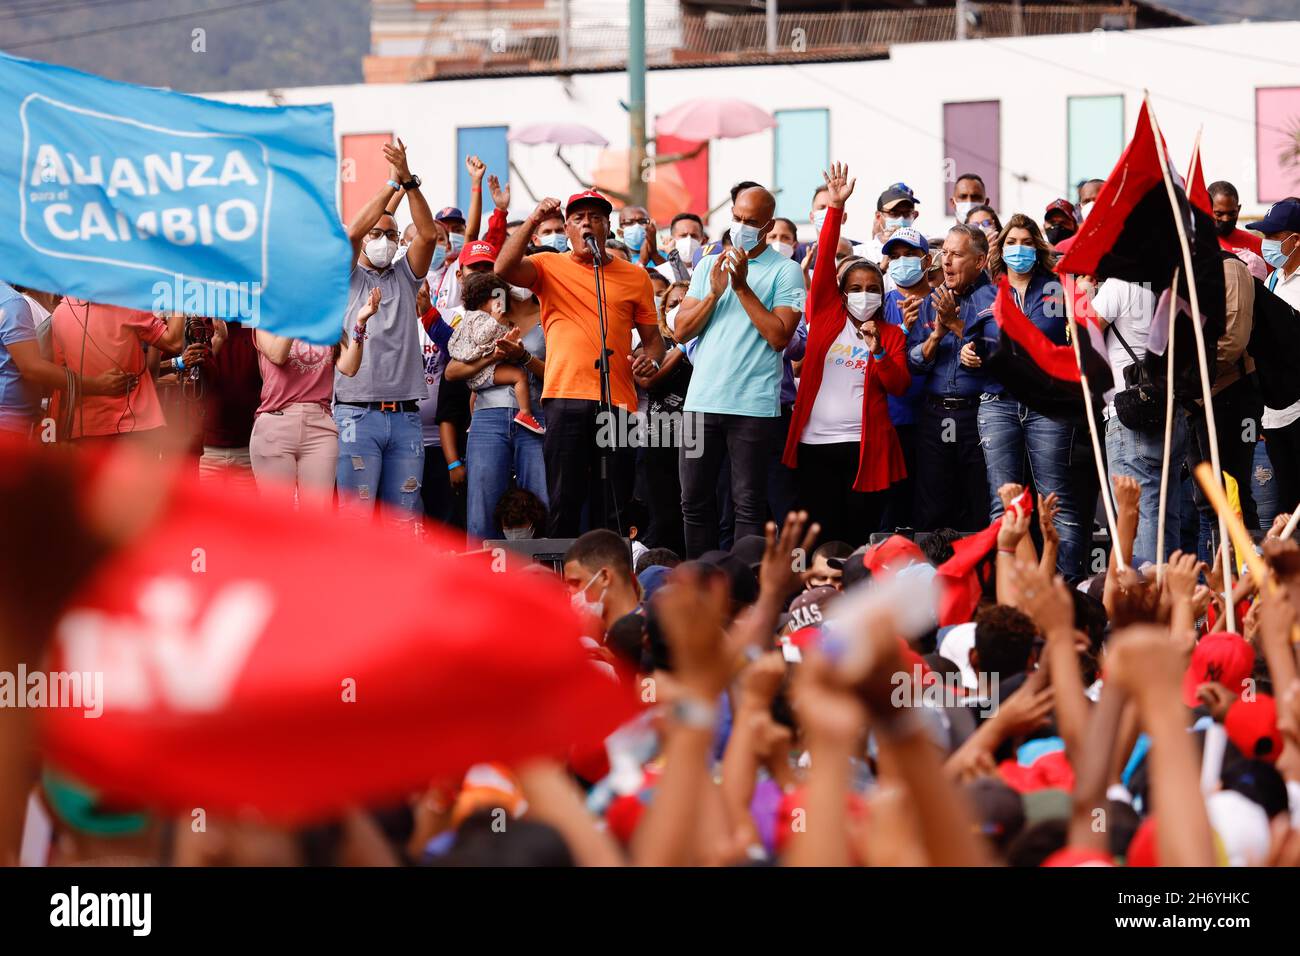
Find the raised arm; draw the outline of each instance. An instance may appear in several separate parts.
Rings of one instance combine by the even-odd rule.
[[[482,204],[482,184],[486,169],[486,165],[476,156],[466,156],[465,164],[471,179],[471,194],[469,207],[467,212],[465,236],[467,243],[478,238],[481,224]]]
[[[809,325],[814,321],[815,309],[822,308],[828,314],[832,312],[839,313],[839,292],[835,251],[838,247],[845,202],[853,194],[857,178],[849,179],[847,165],[842,163],[833,163],[830,170],[822,172],[830,201],[817,242],[818,250],[831,250],[830,255],[817,255],[808,294],[807,314]]]
[[[560,207],[559,199],[548,197],[542,200],[519,228],[507,239],[498,254],[494,268],[495,273],[514,285],[535,289],[538,277],[537,269],[526,259],[526,250],[538,225],[548,218],[554,218]]]

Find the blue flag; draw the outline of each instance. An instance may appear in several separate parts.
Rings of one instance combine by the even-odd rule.
[[[323,344],[338,342],[348,301],[351,245],[340,220],[335,197],[338,168],[331,106],[253,107],[220,103],[195,96],[115,82],[68,68],[0,55],[0,179],[0,276],[13,284],[131,308],[234,318],[277,334]]]

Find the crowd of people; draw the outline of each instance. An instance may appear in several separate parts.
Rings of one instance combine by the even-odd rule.
[[[809,203],[810,242],[760,182],[738,182],[721,236],[688,210],[661,229],[646,210],[586,189],[510,221],[511,189],[470,156],[471,205],[433,210],[400,142],[384,146],[390,179],[351,221],[350,303],[335,344],[310,344],[236,322],[147,313],[0,285],[0,429],[86,447],[187,427],[200,480],[241,485],[292,507],[420,529],[424,517],[465,532],[467,549],[489,539],[565,538],[564,577],[594,664],[653,708],[608,738],[604,751],[519,767],[479,764],[414,796],[400,813],[360,813],[334,833],[330,861],[461,863],[924,865],[1183,865],[1300,863],[1300,694],[1292,636],[1300,603],[1300,552],[1288,522],[1300,502],[1300,406],[1265,408],[1247,347],[1256,294],[1274,295],[1300,309],[1300,199],[1287,199],[1239,229],[1240,199],[1228,181],[1209,185],[1227,290],[1225,333],[1211,344],[1220,459],[1270,574],[1224,582],[1216,511],[1191,474],[1210,454],[1203,406],[1177,407],[1167,460],[1163,435],[1129,427],[1110,405],[1097,410],[1105,489],[1086,421],[1036,412],[985,366],[1001,337],[993,305],[1000,283],[1048,341],[1065,346],[1073,333],[1057,261],[1094,207],[1103,182],[1091,179],[1041,210],[994,210],[980,175],[959,175],[944,202],[953,219],[938,237],[915,228],[922,201],[904,181],[883,188],[863,226],[848,224],[857,184],[846,164],[833,163]],[[1103,331],[1114,382],[1145,354],[1157,296],[1138,282],[1076,276]],[[969,601],[904,627],[900,593],[970,586]],[[224,844],[236,862],[305,862],[307,844],[252,839]],[[156,860],[161,822],[146,816],[116,839]],[[63,820],[69,857],[108,838]],[[986,532],[988,552],[956,574],[966,536]],[[1097,519],[1102,491],[1114,501],[1114,528]],[[46,787],[57,818],[70,783]],[[491,823],[499,807],[518,820],[502,835]],[[174,858],[208,853],[185,834]]]

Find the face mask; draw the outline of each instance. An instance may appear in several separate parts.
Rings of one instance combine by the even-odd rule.
[[[540,237],[539,244],[561,253],[566,252],[569,248],[567,236],[564,232],[557,232],[544,236]]]
[[[779,241],[771,244],[775,248],[779,255],[786,258],[792,258],[794,253],[794,247],[790,244]]]
[[[1085,220],[1090,212],[1094,204],[1093,200],[1079,206],[1081,221]]]
[[[458,254],[463,247],[465,242],[465,235],[453,232],[449,234],[451,253],[454,255]]]
[[[751,251],[759,245],[761,229],[738,221],[732,221],[730,233],[732,244],[747,252]]]
[[[510,290],[510,294],[512,298],[519,301],[523,301],[531,299],[533,295],[533,291],[525,287],[511,285]]]
[[[1289,254],[1284,252],[1282,248],[1285,240],[1275,240],[1263,239],[1262,244],[1261,255],[1268,264],[1277,270],[1283,268],[1289,258]]]
[[[1056,245],[1065,239],[1073,235],[1074,231],[1065,226],[1059,225],[1055,225],[1046,227],[1045,232],[1046,237],[1051,244]]]
[[[891,260],[888,266],[888,274],[895,284],[901,287],[910,287],[920,282],[923,277],[923,259],[915,257],[904,257]]]
[[[1033,245],[1018,244],[1004,247],[1002,251],[1002,257],[1008,268],[1017,274],[1022,275],[1032,270],[1037,259],[1037,251]]]
[[[1215,232],[1218,237],[1226,239],[1233,233],[1236,227],[1236,219],[1229,221],[1220,221],[1216,220],[1215,225]]]
[[[586,597],[586,591],[602,572],[598,571],[589,580],[585,585],[571,596],[571,605],[578,613],[586,613],[603,618],[604,604],[603,598],[608,588],[602,589],[600,598],[595,601],[588,601]]]
[[[692,260],[696,251],[700,248],[700,242],[692,236],[683,236],[675,240],[675,248],[681,260],[689,264]]]
[[[446,260],[447,250],[444,245],[439,244],[435,246],[430,266],[431,271],[439,269],[444,265]]]
[[[909,226],[914,221],[914,217],[905,217],[889,218],[885,218],[885,228],[888,230],[895,230]]]
[[[646,229],[644,224],[634,224],[625,227],[623,230],[623,241],[632,251],[639,251],[645,242],[646,234]]]
[[[665,312],[665,322],[670,330],[675,330],[675,319],[679,310],[679,306],[675,306]]]
[[[847,308],[851,316],[858,321],[863,321],[873,315],[879,308],[883,297],[879,293],[871,292],[853,292],[847,294],[846,299]]]
[[[534,531],[531,525],[517,528],[503,528],[503,533],[506,540],[518,540],[531,539],[534,535]]]
[[[811,219],[812,224],[818,233],[820,232],[824,223],[826,215],[826,207],[813,212]]]
[[[968,201],[955,202],[956,217],[958,222],[964,223],[967,216],[979,203]]]
[[[371,264],[379,269],[387,268],[393,261],[398,247],[396,242],[383,237],[366,241],[364,249],[366,255]]]

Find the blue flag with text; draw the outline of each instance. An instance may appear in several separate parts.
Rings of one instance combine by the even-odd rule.
[[[338,342],[347,305],[351,245],[339,217],[335,196],[338,167],[331,106],[255,107],[222,103],[195,96],[116,82],[68,68],[0,55],[0,125],[9,132],[0,141],[0,277],[13,284],[131,308],[236,319],[277,334],[323,344]]]

